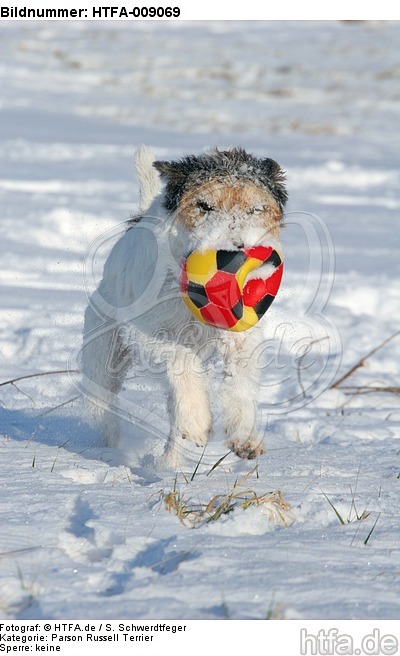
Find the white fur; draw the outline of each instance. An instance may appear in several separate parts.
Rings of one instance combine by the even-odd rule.
[[[114,246],[105,264],[103,278],[86,311],[82,355],[82,367],[87,393],[93,412],[101,422],[105,446],[117,446],[119,439],[119,417],[122,411],[117,398],[129,366],[142,366],[143,351],[151,355],[152,367],[164,366],[169,389],[168,403],[169,421],[154,420],[154,434],[160,436],[169,425],[164,457],[168,465],[177,469],[181,463],[186,439],[201,446],[206,445],[211,428],[210,381],[212,370],[206,355],[217,355],[224,360],[223,382],[219,397],[221,401],[220,408],[230,448],[243,457],[254,457],[263,451],[256,426],[257,371],[253,361],[255,352],[263,337],[259,324],[247,332],[233,333],[204,325],[194,319],[182,301],[176,280],[180,259],[192,247],[233,248],[237,238],[250,247],[260,244],[266,236],[255,222],[238,220],[232,235],[232,217],[219,213],[214,224],[199,226],[189,235],[182,225],[177,226],[174,213],[166,215],[158,174],[152,166],[152,152],[141,146],[135,157],[140,183],[140,211],[147,215],[126,232]],[[139,405],[136,417],[142,417]]]

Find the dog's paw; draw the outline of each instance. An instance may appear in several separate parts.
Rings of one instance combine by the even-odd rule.
[[[187,440],[195,444],[199,447],[203,447],[207,444],[209,436],[209,433],[203,433],[201,434],[196,432],[196,434],[190,434],[182,433],[182,439],[184,440],[188,439]]]
[[[227,442],[227,444],[229,449],[239,457],[243,459],[252,460],[263,454],[264,450],[262,443],[258,440],[253,439],[249,439],[243,442],[238,439]]]
[[[165,465],[170,468],[175,469],[179,468],[183,464],[186,449],[188,448],[185,442],[190,442],[198,447],[203,447],[208,443],[209,432],[201,434],[197,432],[191,435],[184,433],[177,434],[177,432],[172,436],[171,436],[164,452],[162,460]]]
[[[177,425],[177,430],[182,439],[197,445],[199,447],[204,447],[208,441],[211,428],[211,415],[207,412],[198,412],[194,408],[191,413],[186,414]]]

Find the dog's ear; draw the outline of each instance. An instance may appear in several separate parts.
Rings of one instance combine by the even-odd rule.
[[[153,165],[160,174],[162,178],[166,178],[170,182],[174,182],[176,183],[182,180],[185,176],[181,169],[179,162],[155,161],[154,160]]]
[[[275,160],[268,158],[260,160],[261,166],[263,171],[271,182],[271,190],[281,209],[282,210],[288,199],[288,196],[285,185],[286,176],[285,173],[280,166]]]
[[[154,161],[153,165],[160,174],[162,179],[166,179],[166,192],[164,204],[167,210],[176,210],[187,180],[187,173],[180,162]]]
[[[171,165],[172,164],[166,161],[153,161],[152,166],[159,172],[162,177],[167,177],[169,169],[170,169]]]

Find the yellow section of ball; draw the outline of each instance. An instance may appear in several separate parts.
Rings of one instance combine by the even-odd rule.
[[[254,326],[259,320],[258,316],[253,308],[247,306],[243,306],[243,315],[241,319],[232,327],[229,329],[233,332],[241,332],[246,330]]]
[[[216,251],[212,250],[207,250],[203,252],[193,251],[186,260],[186,269],[188,277],[190,281],[198,284],[205,285],[212,276],[217,272]]]
[[[263,263],[260,259],[249,257],[242,265],[236,274],[236,279],[238,283],[241,293],[244,286],[248,275],[251,271],[259,267]]]

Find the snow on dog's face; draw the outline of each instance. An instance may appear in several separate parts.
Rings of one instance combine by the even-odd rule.
[[[165,203],[166,209],[175,212],[177,220],[188,232],[191,249],[230,249],[248,247],[267,242],[278,241],[282,220],[282,211],[287,198],[284,182],[284,173],[276,162],[270,159],[257,159],[240,148],[225,151],[215,150],[200,156],[189,156],[177,162],[155,162],[154,166],[166,180]]]
[[[234,181],[223,179],[204,183],[194,190],[189,190],[183,194],[177,210],[177,219],[182,222],[189,231],[198,247],[204,248],[209,245],[215,248],[231,247],[240,248],[252,246],[268,238],[278,240],[282,214],[270,193],[258,187],[249,181],[238,180]]]

